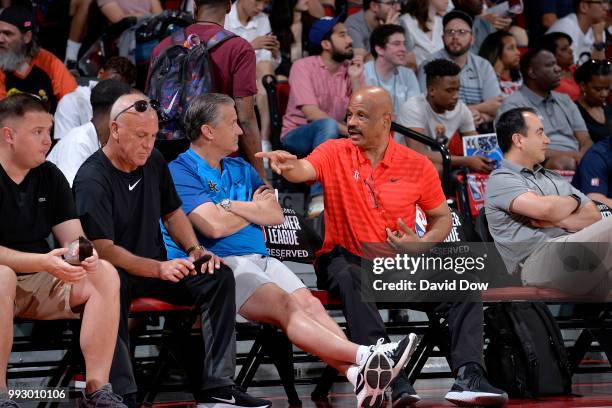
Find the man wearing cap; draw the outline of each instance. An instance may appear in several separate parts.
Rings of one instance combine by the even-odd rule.
[[[363,56],[354,56],[351,39],[345,25],[336,18],[324,17],[314,23],[309,34],[309,42],[311,49],[311,56],[296,61],[291,68],[289,79],[291,89],[281,134],[281,143],[284,148],[299,156],[305,156],[325,141],[348,135],[345,120],[346,111],[350,96],[361,86],[363,70]],[[312,186],[310,191],[311,199],[308,212],[309,217],[315,217],[323,211],[323,190],[321,184],[317,183]]]
[[[66,94],[75,90],[77,86],[76,81],[60,60],[51,53],[40,48],[37,40],[34,16],[32,10],[22,5],[16,5],[4,8],[0,14],[0,100],[14,93],[23,92],[32,94],[41,98],[53,113],[59,100]]]
[[[503,100],[501,94],[496,73],[488,61],[470,52],[470,48],[474,41],[474,36],[472,30],[474,20],[466,13],[459,10],[453,10],[445,15],[443,19],[443,37],[444,49],[437,52],[421,64],[418,76],[422,92],[426,92],[426,76],[423,67],[432,60],[440,58],[451,60],[461,67],[460,78],[460,99],[470,107],[476,126],[492,121]]]

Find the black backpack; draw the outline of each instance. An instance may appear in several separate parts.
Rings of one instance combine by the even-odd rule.
[[[224,29],[218,32],[206,42],[202,42],[198,36],[194,34],[187,36],[185,31],[182,27],[171,34],[172,44],[160,54],[152,62],[147,83],[147,93],[150,98],[159,100],[161,117],[158,138],[163,139],[185,139],[183,120],[184,113],[187,109],[192,98],[205,93],[212,92],[214,88],[212,81],[210,51],[223,42],[237,35]]]
[[[559,327],[546,305],[540,302],[510,302],[493,305],[485,310],[485,333],[490,340],[485,352],[485,362],[491,383],[507,392],[510,397],[519,398],[530,398],[546,395],[570,395],[572,382],[570,366]]]

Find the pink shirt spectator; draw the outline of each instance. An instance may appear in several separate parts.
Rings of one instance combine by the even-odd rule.
[[[349,100],[352,93],[352,83],[348,73],[348,68],[350,61],[345,61],[335,74],[330,74],[320,56],[311,56],[296,61],[290,70],[289,83],[291,88],[286,113],[283,119],[283,126],[281,134],[281,139],[290,131],[308,122],[300,108],[305,105],[314,105],[334,119],[339,122],[344,122]]]

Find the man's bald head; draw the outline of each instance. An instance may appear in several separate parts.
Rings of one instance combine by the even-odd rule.
[[[148,97],[141,93],[133,93],[120,96],[111,108],[110,123],[110,136],[105,151],[120,161],[124,166],[121,171],[132,171],[145,163],[152,151],[158,130],[158,123],[157,112],[150,106]],[[134,104],[139,101],[147,101],[146,111],[138,112]]]
[[[366,87],[360,89],[353,94],[349,102],[347,118],[347,124],[349,136],[354,144],[364,149],[376,148],[387,143],[391,128],[393,107],[391,97],[387,91],[379,87]]]
[[[112,123],[115,119],[120,120],[127,112],[140,114],[133,106],[136,101],[143,100],[149,101],[148,97],[142,93],[138,91],[134,91],[134,92],[120,96],[114,103],[111,108],[110,119]],[[144,112],[150,111],[150,107],[147,107],[147,111]],[[119,116],[117,119],[117,114]]]
[[[369,86],[360,89],[353,94],[351,100],[359,103],[363,103],[370,112],[374,109],[378,110],[378,114],[392,114],[393,110],[393,103],[391,95],[386,90],[381,87]]]

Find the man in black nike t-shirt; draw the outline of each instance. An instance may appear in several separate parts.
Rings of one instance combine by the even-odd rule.
[[[166,163],[160,153],[153,148],[158,130],[157,114],[147,96],[138,93],[120,96],[111,109],[110,122],[110,136],[106,145],[87,159],[77,173],[73,185],[77,211],[85,229],[101,257],[109,261],[118,269],[121,282],[121,312],[118,343],[111,371],[111,384],[129,405],[135,405],[136,384],[129,357],[128,317],[131,300],[143,296],[153,297],[178,304],[195,304],[201,314],[205,355],[200,392],[195,396],[198,404],[213,405],[221,401],[237,407],[268,407],[271,402],[251,397],[237,388],[232,379],[235,369],[234,356],[235,284],[232,271],[215,256],[202,266],[202,271],[195,271],[193,260],[210,253],[199,244],[189,220],[183,211]],[[188,254],[189,258],[167,261],[160,230],[160,219],[176,243]]]

